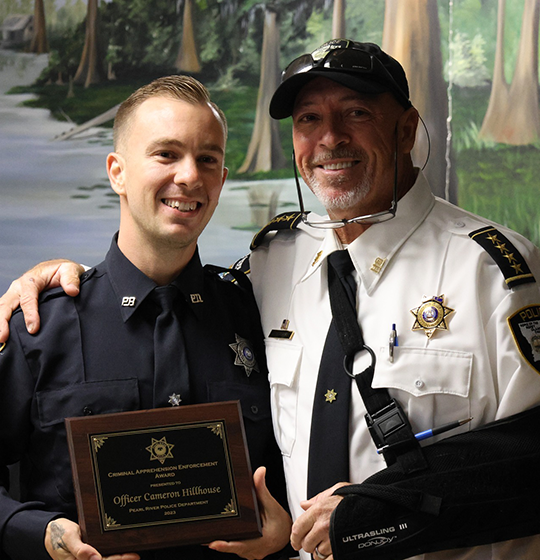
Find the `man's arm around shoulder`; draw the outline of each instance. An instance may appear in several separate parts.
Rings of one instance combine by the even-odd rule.
[[[79,294],[79,277],[84,271],[84,267],[71,261],[62,259],[56,259],[41,263],[32,268],[11,284],[9,289],[0,299],[0,345],[6,342],[9,337],[9,321],[13,312],[20,306],[23,312],[27,329],[30,334],[35,334],[40,329],[40,319],[38,309],[38,297],[40,292],[56,287],[62,287],[67,294],[74,297]]]

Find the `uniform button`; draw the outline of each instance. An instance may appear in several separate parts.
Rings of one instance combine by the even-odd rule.
[[[81,276],[81,281],[85,280],[88,276],[89,275],[88,272],[84,272]]]
[[[87,406],[85,406],[83,410],[83,414],[86,416],[92,415],[93,413],[91,409]]]
[[[254,406],[251,406],[251,410],[253,414],[258,414],[259,410],[257,406],[256,405],[252,405]]]
[[[454,222],[455,227],[460,228],[461,228],[465,227],[465,223],[463,221],[459,221],[459,220]]]
[[[420,389],[421,388],[423,388],[425,384],[424,383],[422,380],[419,379],[415,381],[415,386]]]

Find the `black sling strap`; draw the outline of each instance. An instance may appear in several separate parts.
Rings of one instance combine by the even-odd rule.
[[[347,374],[354,379],[364,402],[367,413],[365,417],[372,438],[377,448],[382,452],[388,466],[397,462],[405,474],[428,468],[420,446],[415,437],[407,417],[398,402],[392,398],[386,388],[372,389],[372,384],[376,360],[373,350],[365,344],[356,314],[356,301],[351,301],[347,293],[346,280],[333,266],[331,261],[338,259],[351,260],[348,251],[343,249],[340,256],[336,255],[328,262],[328,280],[331,308],[339,339],[345,354],[344,367]],[[352,374],[352,365],[356,354],[364,350],[371,354],[371,364],[362,373]]]

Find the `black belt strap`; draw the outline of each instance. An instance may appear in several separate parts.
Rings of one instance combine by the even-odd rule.
[[[398,461],[404,473],[414,472],[428,467],[419,444],[415,437],[407,417],[398,402],[392,398],[386,388],[372,388],[376,359],[374,352],[365,344],[356,314],[356,301],[351,301],[346,284],[348,280],[343,271],[352,266],[348,251],[344,250],[331,254],[328,263],[328,280],[331,308],[339,339],[345,353],[344,368],[348,375],[354,379],[364,402],[367,413],[365,417],[372,438],[377,448],[381,450],[388,466]],[[356,354],[364,350],[370,353],[372,362],[362,373],[352,374],[352,365]],[[335,264],[341,260],[344,264]],[[345,264],[348,259],[350,265]]]

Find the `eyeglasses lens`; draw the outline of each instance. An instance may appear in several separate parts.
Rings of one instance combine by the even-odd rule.
[[[284,71],[281,79],[282,83],[294,75],[304,73],[314,68],[319,67],[340,69],[363,72],[373,72],[373,58],[369,53],[353,48],[346,48],[336,45],[336,48],[332,49],[323,57],[319,57],[309,54],[304,54],[292,62]]]
[[[321,65],[326,68],[331,68],[364,72],[373,72],[373,58],[369,53],[354,49],[340,49],[332,51],[326,56]]]

